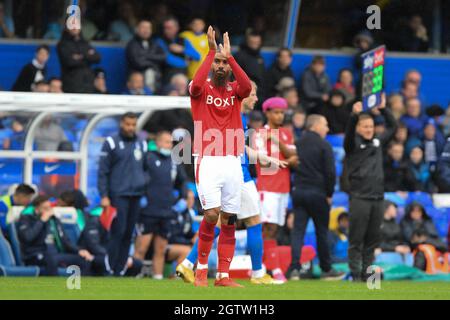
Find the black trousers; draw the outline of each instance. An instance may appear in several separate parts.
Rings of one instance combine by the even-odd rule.
[[[374,262],[374,252],[380,243],[380,229],[383,217],[383,200],[370,200],[351,197],[349,209],[349,240],[348,257],[350,270],[354,276],[364,276],[368,267]]]
[[[117,215],[111,224],[110,237],[107,247],[108,253],[108,261],[109,265],[107,267],[117,276],[124,274],[127,260],[129,256],[129,252],[134,229],[138,218],[140,203],[140,196],[120,196],[111,198],[111,203],[117,210]]]
[[[40,274],[47,276],[58,276],[58,267],[66,268],[72,265],[75,265],[79,267],[82,275],[91,275],[90,268],[91,264],[83,258],[77,254],[63,253],[59,253],[47,252],[47,253],[39,255],[29,258],[24,261],[25,265],[35,265],[40,267]]]
[[[320,266],[323,272],[327,272],[331,270],[331,261],[330,252],[328,244],[328,238],[329,212],[330,208],[325,195],[315,191],[302,189],[304,190],[292,192],[294,209],[294,227],[291,233],[291,251],[292,257],[291,268],[299,269],[300,265],[299,261],[301,257],[301,252],[303,245],[304,237],[309,219],[312,218],[315,228]]]

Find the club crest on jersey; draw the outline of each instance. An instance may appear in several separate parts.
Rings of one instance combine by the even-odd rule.
[[[212,95],[208,95],[206,100],[206,104],[209,105],[213,104],[214,106],[219,107],[223,107],[234,106],[234,102],[235,96],[232,96],[228,98],[224,98],[224,99],[218,97],[214,98]]]
[[[136,161],[140,161],[142,158],[142,151],[139,149],[135,149],[134,152],[134,156]]]
[[[232,91],[232,87],[229,85],[227,85],[226,90],[228,91]]]

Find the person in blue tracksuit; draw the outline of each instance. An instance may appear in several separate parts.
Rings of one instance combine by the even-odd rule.
[[[114,206],[117,210],[117,215],[111,225],[110,238],[107,248],[107,268],[110,273],[120,277],[126,273],[126,265],[134,228],[138,218],[140,202],[140,198],[145,194],[146,187],[148,180],[146,171],[147,143],[136,136],[137,115],[130,112],[121,117],[119,134],[108,137],[103,145],[100,157],[98,177],[98,188],[101,198],[101,207]]]
[[[185,197],[185,188],[186,174],[183,168],[183,165],[174,163],[171,156],[172,145],[172,136],[170,132],[166,131],[162,131],[157,134],[155,142],[158,150],[148,152],[147,165],[150,178],[146,193],[148,205],[142,211],[139,218],[138,229],[138,237],[136,238],[135,253],[134,258],[144,260],[153,238],[154,240],[153,269],[153,277],[156,279],[162,279],[164,266],[164,257],[170,234],[170,228],[171,220],[177,216],[172,207],[178,199],[174,194],[174,189],[177,190],[180,197]]]

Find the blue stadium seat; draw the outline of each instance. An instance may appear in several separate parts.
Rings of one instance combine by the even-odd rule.
[[[335,207],[343,206],[344,207],[348,207],[349,203],[349,198],[347,193],[343,192],[336,192],[333,194],[332,201],[332,206]]]
[[[77,224],[71,224],[63,223],[62,226],[67,236],[72,243],[72,244],[76,245],[80,236],[81,233]]]
[[[342,148],[344,143],[344,136],[342,135],[327,135],[326,138],[326,140],[330,143],[333,148],[335,147],[339,147]]]
[[[17,266],[24,266],[21,255],[20,243],[18,237],[16,225],[16,223],[12,223],[8,225],[7,229],[9,241],[15,260]]]
[[[419,202],[421,204],[426,207],[429,206],[433,206],[433,201],[431,195],[427,193],[421,192],[411,192],[408,194],[408,198],[406,200],[406,205],[407,205],[415,201],[415,202]]]
[[[399,207],[405,207],[406,203],[406,200],[394,192],[387,192],[384,194],[385,200],[387,200],[392,202],[395,204]]]
[[[402,265],[413,266],[413,261],[414,259],[413,254],[410,254],[402,255],[398,253],[392,252],[384,252],[376,256],[375,260],[375,264],[377,264],[381,263],[389,265]]]
[[[4,237],[0,230],[0,276],[38,276],[40,271],[38,267],[34,266],[26,266],[28,267],[21,266],[17,266],[11,247],[7,240]]]

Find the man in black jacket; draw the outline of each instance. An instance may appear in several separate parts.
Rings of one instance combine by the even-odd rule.
[[[63,85],[63,91],[67,93],[95,93],[94,81],[95,75],[90,65],[99,63],[101,59],[100,54],[82,37],[80,29],[66,29],[57,45],[57,50],[60,61]]]
[[[119,134],[107,138],[103,146],[99,161],[98,184],[98,188],[101,198],[101,206],[104,207],[114,206],[117,210],[117,216],[113,221],[111,227],[110,240],[107,247],[108,252],[109,272],[119,276],[124,275],[126,271],[126,264],[133,234],[134,228],[138,218],[140,202],[140,198],[144,195],[147,182],[146,167],[146,163],[147,143],[139,139],[136,134],[137,115],[133,113],[126,113],[121,117]]]
[[[291,233],[291,243],[292,261],[289,272],[289,279],[298,280],[300,276],[300,259],[304,236],[309,218],[313,219],[317,238],[319,259],[322,272],[321,277],[325,279],[340,279],[345,274],[335,271],[331,266],[331,260],[328,242],[329,211],[336,178],[333,152],[329,143],[324,140],[329,130],[326,118],[319,115],[310,115],[306,121],[305,130],[296,144],[296,148],[300,164],[295,170],[292,194],[294,209],[294,227]]]
[[[240,45],[240,49],[235,55],[235,59],[245,72],[251,80],[252,79],[256,84],[258,89],[257,93],[258,101],[263,101],[264,76],[265,72],[264,60],[260,52],[262,44],[262,39],[261,35],[252,31],[246,32],[245,42]]]
[[[383,217],[384,182],[383,159],[383,149],[395,134],[396,122],[390,110],[385,108],[385,98],[383,94],[382,102],[377,108],[385,118],[386,124],[386,129],[380,137],[375,135],[373,116],[369,113],[362,113],[362,102],[356,102],[353,106],[353,111],[348,124],[344,141],[344,147],[346,154],[344,169],[343,186],[350,196],[350,204],[349,209],[350,219],[349,242],[349,266],[354,280],[358,281],[367,277],[366,270],[374,261],[374,250],[378,247],[380,240],[380,227]]]
[[[54,212],[47,196],[38,196],[33,202],[32,207],[26,208],[20,217],[18,224],[18,234],[21,244],[23,258],[26,265],[36,265],[43,268],[42,274],[53,276],[57,276],[57,267],[66,267],[72,265],[79,265],[82,274],[87,275],[90,271],[90,262],[94,259],[89,251],[79,248],[70,241],[64,232],[60,221],[54,216]]]
[[[266,98],[276,96],[278,93],[277,86],[282,78],[290,78],[294,81],[294,76],[293,72],[291,68],[292,58],[292,53],[290,49],[286,48],[282,48],[277,51],[276,60],[271,67],[267,70],[265,74],[264,95]]]
[[[126,49],[126,56],[128,64],[129,73],[137,71],[143,73],[145,80],[145,84],[154,92],[159,92],[161,87],[162,75],[162,70],[164,66],[166,55],[163,49],[152,38],[152,25],[150,21],[142,20],[138,24],[134,38],[128,42]]]
[[[46,45],[41,45],[36,49],[35,58],[29,63],[23,67],[12,88],[12,91],[17,91],[28,92],[32,91],[32,85],[40,81],[45,80],[46,70],[46,65],[50,55],[50,48]]]
[[[171,158],[172,142],[172,135],[167,131],[162,131],[157,134],[156,143],[158,150],[150,152],[147,159],[150,181],[147,190],[147,199],[148,203],[147,207],[142,210],[138,225],[138,230],[139,234],[136,239],[135,254],[135,258],[143,260],[148,250],[154,236],[153,274],[155,279],[162,279],[164,264],[164,256],[170,234],[170,229],[171,219],[175,218],[176,214],[172,208],[177,199],[173,193],[175,188],[179,191],[180,197],[185,197],[185,190],[184,186],[186,177],[182,164],[177,165]]]
[[[329,78],[325,71],[325,58],[322,56],[314,56],[310,65],[304,72],[301,77],[299,90],[302,103],[308,114],[319,113],[320,108],[329,100],[329,94],[331,90],[331,86]]]

